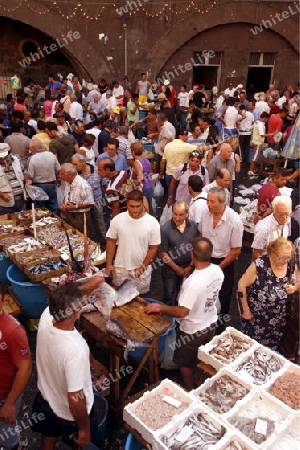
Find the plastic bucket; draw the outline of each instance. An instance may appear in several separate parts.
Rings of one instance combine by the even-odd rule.
[[[8,267],[14,263],[2,252],[0,252],[0,282],[5,285],[9,285],[10,284],[8,279],[6,275]]]
[[[97,393],[94,393],[95,400],[94,401],[94,407],[95,407],[99,422],[97,435],[95,439],[93,441],[94,444],[101,446],[104,442],[106,438],[107,432],[107,422],[108,404],[107,400],[103,397]],[[90,447],[91,449],[95,447]]]
[[[147,151],[152,152],[152,143],[144,143],[143,146],[143,148]]]
[[[29,279],[16,265],[13,264],[8,267],[6,274],[7,278],[11,285],[13,293],[18,301],[23,307],[23,315],[28,318],[39,318],[47,306],[47,302],[46,291],[44,287],[39,283],[32,283]]]
[[[124,450],[140,450],[144,448],[142,444],[135,438],[133,434],[130,433],[127,437],[125,445]]]
[[[162,353],[165,347],[165,342],[167,335],[171,333],[175,328],[176,326],[176,322],[175,318],[171,317],[172,321],[172,326],[165,332],[160,335],[159,336],[159,342],[158,349],[159,355]],[[141,359],[146,349],[142,348],[137,348],[137,349],[131,352],[130,353],[130,354],[134,359],[139,360]],[[150,303],[158,303],[163,304],[163,303],[155,299],[149,298],[145,298],[146,301]]]

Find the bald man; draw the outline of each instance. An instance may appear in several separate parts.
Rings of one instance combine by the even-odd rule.
[[[230,172],[231,180],[232,180],[235,170],[235,160],[231,157],[233,151],[231,146],[227,143],[223,143],[220,147],[220,151],[218,155],[214,156],[207,165],[207,169],[209,174],[210,183],[216,179],[218,169],[226,169]],[[231,187],[231,182],[230,185]]]

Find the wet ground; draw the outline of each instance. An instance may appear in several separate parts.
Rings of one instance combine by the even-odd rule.
[[[120,450],[124,449],[127,434],[123,427],[123,423],[121,419],[117,420],[112,413],[109,413],[107,424],[107,438],[105,443],[101,448],[105,450]],[[36,332],[29,332],[29,339],[33,355],[34,367],[33,374],[29,384],[25,391],[19,418],[24,424],[28,426],[28,416],[30,416],[31,407],[36,393],[37,379],[35,364],[35,354]],[[244,272],[249,264],[251,257],[250,241],[245,240],[241,254],[235,264],[235,287],[237,281]],[[146,296],[154,299],[161,300],[162,296],[162,283],[159,268],[154,271],[151,286],[151,290]],[[38,434],[32,433],[29,426],[22,433],[22,439],[28,440],[28,450],[38,450],[40,447],[40,438]],[[228,325],[239,328],[239,317],[238,310],[235,298],[235,289],[232,294],[230,316],[230,321]],[[177,382],[182,383],[178,370],[172,371],[168,371],[160,369],[160,375],[161,379],[168,378]],[[244,167],[236,183],[236,186],[241,183],[248,187],[259,179],[251,180],[245,175],[247,168]],[[147,378],[140,375],[130,395],[132,395],[141,390],[147,385]],[[108,357],[97,350],[95,357],[108,367]],[[70,448],[60,442],[56,448],[60,450],[65,450]],[[238,210],[241,205],[234,205],[234,209]],[[159,214],[159,208],[157,212]]]

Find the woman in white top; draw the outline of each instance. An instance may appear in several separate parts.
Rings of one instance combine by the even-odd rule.
[[[80,147],[80,151],[79,153],[86,157],[86,163],[93,165],[95,164],[95,156],[94,152],[93,147],[95,140],[96,139],[94,135],[90,134],[86,134],[83,138],[83,145],[84,146]]]

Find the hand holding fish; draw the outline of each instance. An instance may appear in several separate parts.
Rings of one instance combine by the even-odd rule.
[[[161,313],[162,311],[163,305],[161,305],[157,303],[150,303],[144,308],[144,312],[147,314],[156,313]]]

